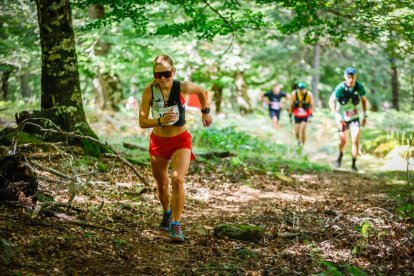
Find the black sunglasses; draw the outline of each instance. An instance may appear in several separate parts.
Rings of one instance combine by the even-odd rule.
[[[157,79],[161,79],[162,77],[166,78],[170,78],[172,76],[173,72],[174,71],[164,71],[162,72],[153,72],[154,77]]]

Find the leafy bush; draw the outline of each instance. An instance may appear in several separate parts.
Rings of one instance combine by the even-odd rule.
[[[193,145],[198,150],[210,152],[219,151],[230,151],[236,153],[237,157],[230,158],[226,164],[226,168],[233,172],[235,171],[244,173],[249,170],[253,170],[260,171],[267,174],[278,174],[282,173],[286,170],[295,171],[307,171],[312,170],[325,171],[329,170],[328,167],[310,163],[306,155],[303,155],[300,150],[292,149],[287,146],[275,143],[250,135],[245,132],[237,131],[235,126],[231,126],[220,129],[213,127],[208,129],[202,128],[193,130]]]
[[[388,132],[384,130],[370,130],[361,133],[362,139],[364,141],[362,144],[362,150],[365,152],[374,154],[377,156],[383,157],[395,148],[399,146],[408,145],[414,134],[408,130],[393,130]]]
[[[270,143],[261,140],[255,137],[253,137],[243,132],[237,131],[235,126],[230,126],[230,127],[219,129],[213,127],[209,129],[197,129],[193,132],[194,140],[194,146],[211,150],[232,151],[241,152],[239,151],[250,150],[259,151],[261,152],[266,151],[271,146]]]

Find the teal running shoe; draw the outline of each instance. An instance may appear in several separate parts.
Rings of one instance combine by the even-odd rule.
[[[171,235],[172,241],[177,242],[182,242],[184,241],[184,237],[181,230],[181,225],[177,224],[172,224],[171,227]]]
[[[171,231],[172,215],[171,213],[164,213],[163,216],[162,220],[159,226],[159,229],[165,231]]]

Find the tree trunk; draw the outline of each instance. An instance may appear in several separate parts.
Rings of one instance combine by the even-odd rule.
[[[315,43],[314,48],[313,54],[312,73],[312,93],[314,97],[314,101],[316,106],[318,107],[322,107],[319,94],[318,87],[319,82],[320,78],[320,64],[319,66],[320,60],[320,45]]]
[[[29,85],[28,78],[29,80],[29,75],[26,73],[21,72],[19,76],[20,80],[20,88],[21,94],[23,98],[27,98],[31,96],[32,93],[31,92]]]
[[[93,80],[93,86],[96,93],[96,105],[101,109],[105,109],[120,110],[118,105],[121,101],[123,97],[122,88],[120,81],[117,75],[112,75],[107,72],[101,72],[101,68],[97,68],[95,77]],[[110,49],[111,44],[98,39],[94,47],[94,52],[95,56],[103,56],[107,55]],[[105,10],[104,6],[100,5],[89,5],[89,17],[92,19],[99,19],[103,18],[105,14]]]
[[[371,88],[371,93],[372,95],[370,99],[369,100],[370,106],[370,110],[376,112],[380,111],[379,110],[379,106],[378,101],[376,94],[376,90],[373,88]]]
[[[391,84],[392,96],[392,104],[394,109],[399,110],[399,91],[398,74],[396,60],[395,58],[391,58],[389,59],[390,65]]]
[[[9,77],[10,79],[11,71],[1,71],[1,89],[2,99],[4,100],[8,100],[9,98],[9,94],[8,81]]]
[[[211,89],[214,93],[213,98],[216,108],[216,113],[222,112],[221,111],[221,107],[223,92],[223,87],[215,83],[214,83]]]
[[[87,123],[82,103],[82,98],[80,86],[75,45],[75,41],[69,0],[35,0],[38,13],[42,59],[41,94],[41,112],[35,116],[41,116],[43,113],[49,115],[52,121],[66,131],[79,131],[84,134],[97,138],[96,134],[92,130]]]
[[[96,105],[101,109],[105,109],[120,110],[118,105],[121,101],[123,96],[121,83],[117,75],[112,76],[108,73],[101,73],[98,68],[97,76],[93,80],[93,86],[96,93]]]
[[[414,76],[413,72],[414,72],[411,68],[410,72],[411,74],[411,85],[412,101],[412,105],[414,105]]]
[[[251,106],[250,100],[247,94],[247,85],[245,81],[244,74],[243,72],[236,72],[234,78],[235,79],[237,103],[239,108],[240,113],[249,113],[252,111]]]

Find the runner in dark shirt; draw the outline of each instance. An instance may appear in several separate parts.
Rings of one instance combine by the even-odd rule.
[[[266,92],[263,96],[263,100],[268,107],[269,109],[269,115],[272,120],[272,124],[274,129],[279,129],[279,127],[280,113],[283,107],[284,103],[285,100],[288,95],[283,91],[281,89],[281,85],[277,84],[275,84],[270,91]]]

